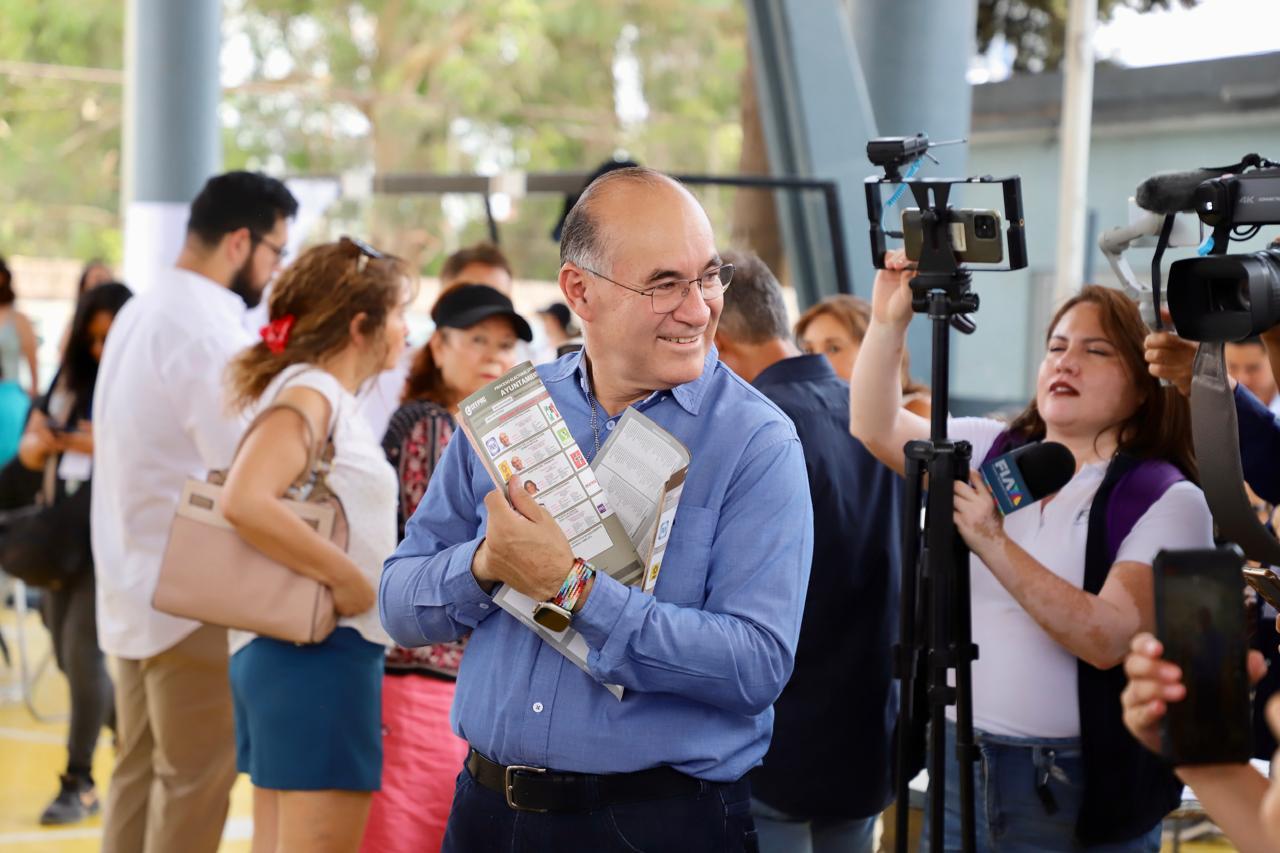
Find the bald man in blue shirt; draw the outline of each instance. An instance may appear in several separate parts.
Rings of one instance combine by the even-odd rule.
[[[755,842],[746,774],[769,748],[773,704],[791,673],[812,551],[812,513],[803,457],[793,425],[776,407],[720,363],[712,341],[732,268],[722,264],[705,212],[684,186],[653,170],[626,167],[598,178],[585,191],[564,223],[559,281],[566,302],[583,323],[585,349],[538,368],[540,376],[582,450],[592,458],[627,408],[634,406],[686,444],[693,457],[654,595],[597,574],[573,608],[572,624],[590,647],[586,674],[493,603],[493,587],[502,582],[540,602],[553,598],[575,558],[554,520],[518,488],[497,492],[467,441],[451,442],[397,552],[386,563],[379,596],[383,623],[394,640],[407,647],[472,635],[460,671],[451,722],[472,749],[457,784],[444,850],[754,850]],[[611,682],[626,689],[620,702],[603,685]]]

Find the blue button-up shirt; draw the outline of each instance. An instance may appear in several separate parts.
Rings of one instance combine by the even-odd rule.
[[[451,718],[456,733],[493,761],[591,773],[629,772],[664,765],[710,781],[734,781],[759,762],[770,742],[773,704],[790,675],[799,631],[812,552],[812,512],[803,455],[792,423],[772,403],[720,363],[713,347],[698,380],[655,393],[635,406],[685,444],[693,457],[654,594],[648,595],[601,574],[573,623],[589,645],[589,676],[496,605],[475,580],[470,565],[487,527],[483,497],[495,487],[465,438],[451,442],[396,552],[386,562],[378,597],[383,624],[396,642],[410,647],[472,635],[461,667]],[[591,457],[595,446],[581,353],[573,353],[537,370],[582,450]],[[598,416],[601,445],[618,419]],[[601,683],[620,683],[627,691],[620,702]]]

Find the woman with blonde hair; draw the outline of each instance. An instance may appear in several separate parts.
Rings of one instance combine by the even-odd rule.
[[[855,361],[871,319],[871,306],[863,299],[845,294],[838,294],[826,298],[812,306],[803,313],[795,325],[794,333],[801,349],[808,354],[820,354],[825,356],[838,376],[847,381],[851,378]],[[929,387],[911,378],[908,355],[904,352],[901,366],[902,404],[907,410],[928,419],[931,409]]]
[[[358,848],[373,793],[381,777],[380,691],[386,638],[375,606],[382,561],[395,547],[396,478],[377,441],[357,411],[356,391],[376,374],[393,366],[403,350],[406,331],[404,312],[411,297],[403,264],[357,241],[345,238],[309,249],[275,281],[270,302],[270,322],[261,330],[262,341],[235,358],[228,370],[231,401],[236,408],[266,413],[246,437],[228,475],[221,509],[243,539],[288,568],[330,586],[340,619],[332,635],[316,645],[299,645],[234,631],[230,666],[239,771],[249,773],[254,786],[254,853],[293,850],[349,852]],[[331,443],[334,452],[325,481],[342,503],[350,531],[345,551],[307,525],[281,499],[306,471],[310,455]]]

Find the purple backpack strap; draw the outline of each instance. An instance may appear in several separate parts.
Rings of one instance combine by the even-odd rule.
[[[983,465],[1025,443],[1025,441],[1006,429],[999,433],[985,456],[978,465]]]
[[[1108,565],[1114,563],[1120,547],[1140,518],[1176,483],[1186,478],[1177,467],[1167,461],[1148,459],[1137,463],[1118,480],[1107,506],[1106,517]]]

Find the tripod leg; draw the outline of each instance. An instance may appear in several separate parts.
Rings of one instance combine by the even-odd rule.
[[[922,458],[909,445],[906,456],[906,483],[904,492],[901,536],[900,641],[895,650],[895,677],[899,680],[900,706],[897,724],[895,846],[897,853],[907,853],[910,809],[910,782],[918,768],[918,757],[923,747],[920,726],[922,708],[916,705],[916,691],[921,682],[919,667],[920,660],[919,609],[921,591],[918,582],[921,569],[919,526],[924,469]]]
[[[950,667],[951,607],[951,568],[948,564],[954,539],[953,512],[954,492],[948,487],[938,488],[935,484],[949,484],[953,478],[950,452],[941,449],[931,460],[929,467],[930,488],[926,526],[926,548],[925,569],[929,591],[928,637],[927,641],[930,715],[929,763],[929,824],[932,851],[945,850],[946,756],[946,708],[952,701],[952,689],[948,683]]]
[[[959,770],[959,789],[962,806],[962,842],[965,850],[976,850],[976,831],[974,769],[978,754],[973,729],[972,694],[972,661],[978,657],[978,649],[972,642],[972,631],[970,585],[970,553],[962,538],[955,536],[952,562],[954,577],[952,605],[954,611],[952,617],[955,630],[953,640],[956,692],[956,757]],[[955,459],[956,469],[967,473],[969,469],[969,446],[957,447]]]

